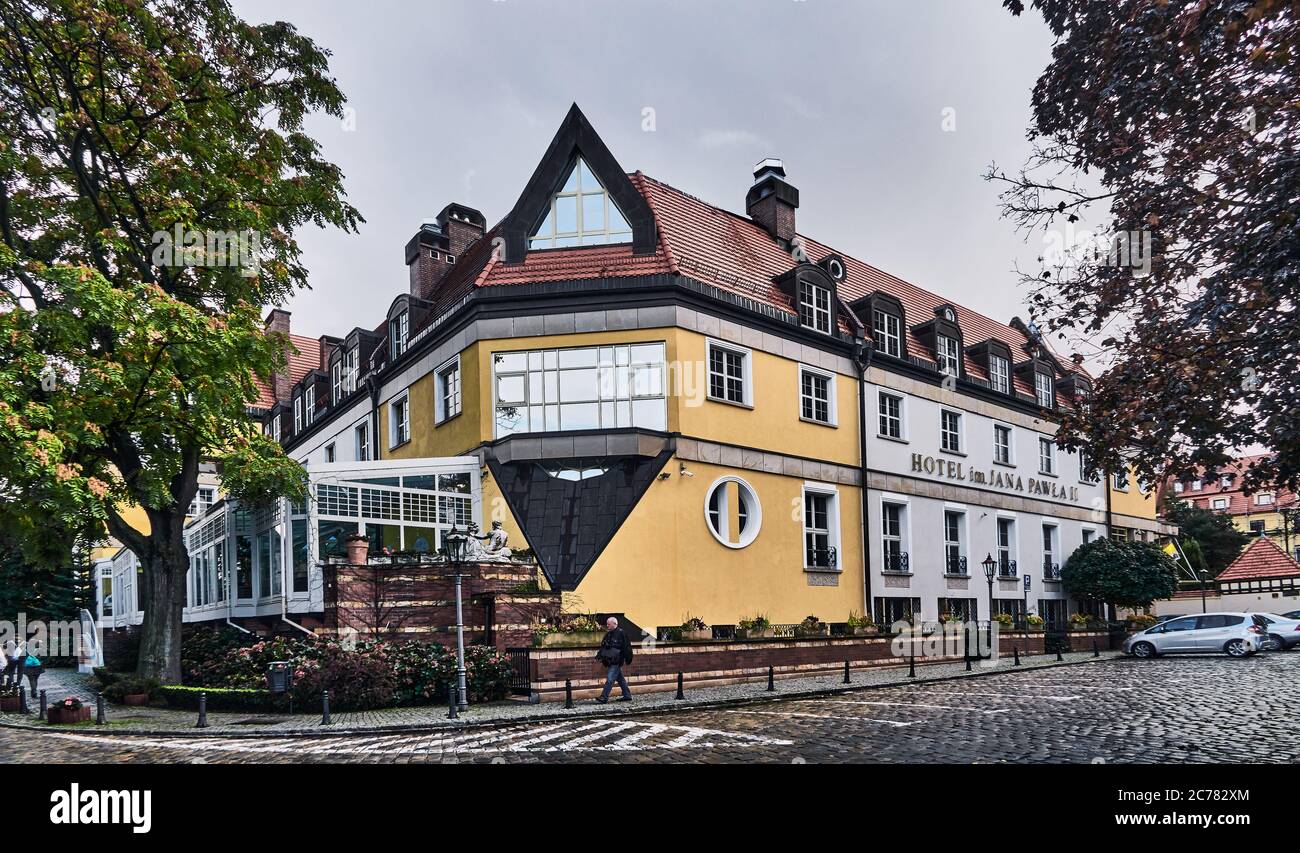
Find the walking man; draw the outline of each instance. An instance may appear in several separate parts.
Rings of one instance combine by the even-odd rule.
[[[618,620],[611,616],[606,622],[608,630],[602,641],[596,657],[608,668],[603,693],[595,700],[601,704],[607,704],[613,685],[617,682],[621,690],[622,695],[618,702],[632,702],[632,696],[622,668],[631,663],[633,655],[631,644],[625,633],[619,626]]]

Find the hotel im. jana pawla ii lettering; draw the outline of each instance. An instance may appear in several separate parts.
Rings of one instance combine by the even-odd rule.
[[[295,350],[250,411],[312,475],[310,503],[249,510],[221,500],[213,479],[187,532],[192,559],[188,621],[226,620],[268,631],[284,620],[310,629],[322,626],[322,563],[343,553],[347,534],[366,533],[371,551],[436,551],[450,527],[501,525],[513,550],[535,557],[542,587],[561,591],[568,612],[620,613],[641,629],[679,625],[689,615],[721,627],[760,613],[779,625],[814,615],[832,624],[862,613],[883,624],[911,616],[989,618],[985,557],[997,561],[993,612],[1058,620],[1100,605],[1069,599],[1058,576],[1071,551],[1095,537],[1152,539],[1161,533],[1152,493],[1123,473],[1107,476],[1053,443],[1057,415],[1088,396],[1089,375],[1053,352],[1031,323],[995,321],[838,251],[796,230],[800,195],[779,160],[763,160],[735,196],[744,213],[729,212],[639,171],[627,172],[574,105],[509,212],[491,229],[480,211],[452,202],[405,243],[409,281],[383,315],[338,337],[293,335],[288,312],[272,310],[266,327],[287,334]],[[117,628],[137,621],[135,558],[121,551],[104,570],[112,601],[104,624]]]

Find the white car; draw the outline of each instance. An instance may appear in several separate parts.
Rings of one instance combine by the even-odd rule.
[[[1198,653],[1202,654],[1225,653],[1233,657],[1243,657],[1255,654],[1263,648],[1267,623],[1259,614],[1239,613],[1208,613],[1179,617],[1156,625],[1128,637],[1123,644],[1123,651],[1140,658],[1150,658],[1160,654]]]
[[[1254,614],[1266,622],[1264,642],[1264,649],[1270,651],[1277,650],[1281,651],[1288,650],[1300,643],[1300,619],[1286,617],[1271,613]]]

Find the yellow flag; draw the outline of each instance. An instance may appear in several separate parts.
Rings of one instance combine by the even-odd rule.
[[[1172,542],[1171,542],[1162,547],[1164,551],[1171,556],[1174,556],[1178,553],[1176,548]]]

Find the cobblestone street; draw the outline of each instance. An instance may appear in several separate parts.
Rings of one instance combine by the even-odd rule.
[[[559,719],[467,731],[263,738],[134,736],[128,734],[0,730],[0,762],[361,762],[365,763],[534,762],[889,762],[893,763],[980,762],[1294,762],[1300,759],[1300,744],[1294,736],[1300,697],[1300,654],[1272,653],[1242,660],[1219,657],[1164,658],[1156,661],[1102,660],[1073,666],[1021,671],[979,678],[883,687],[834,696],[602,719]]]

